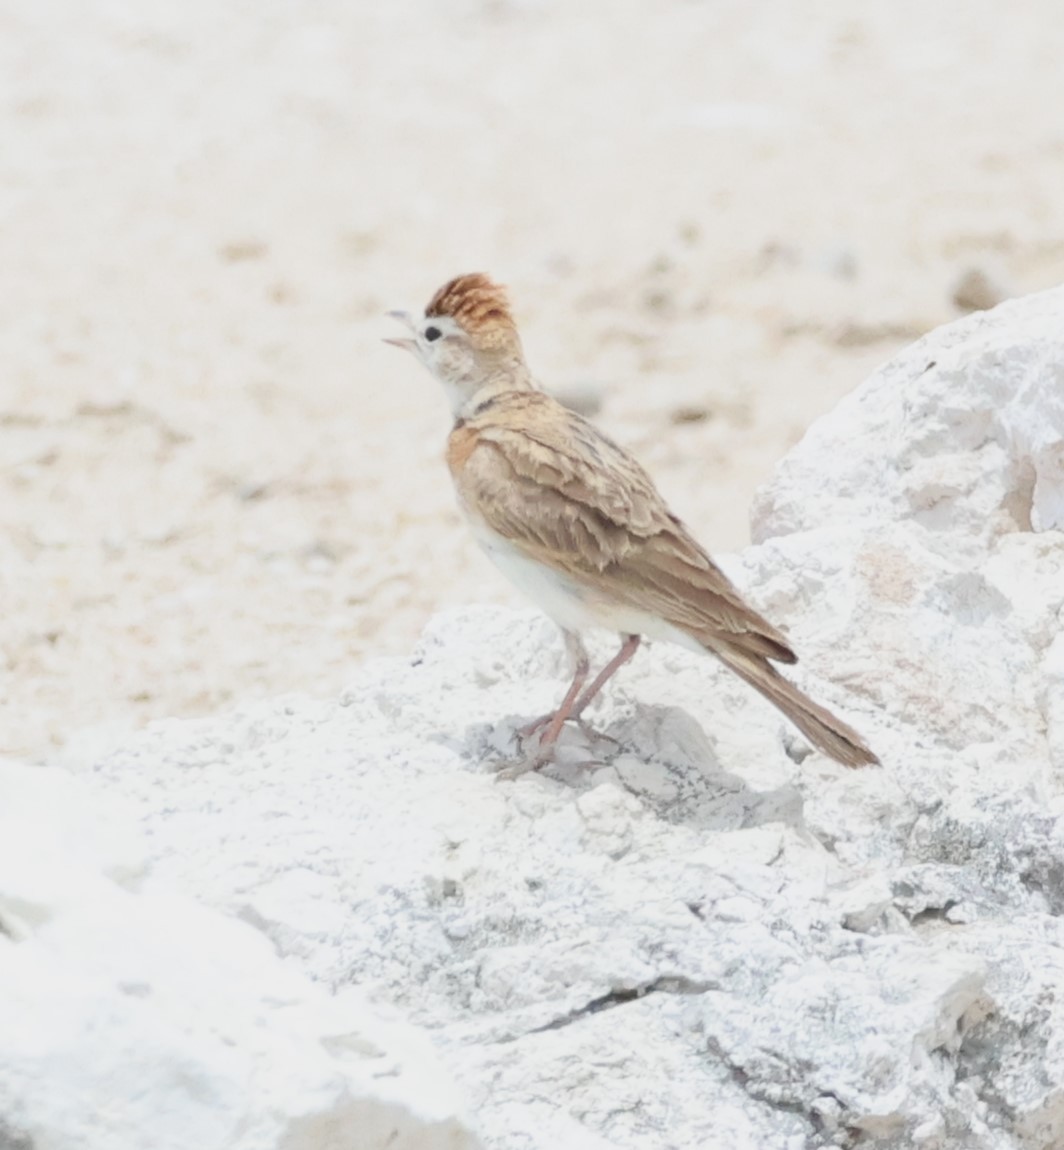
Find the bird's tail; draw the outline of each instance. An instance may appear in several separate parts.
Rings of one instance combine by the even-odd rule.
[[[854,730],[807,696],[782,676],[764,657],[739,651],[711,648],[713,654],[778,708],[806,737],[816,748],[843,765],[851,768],[867,765],[878,765],[879,760]]]

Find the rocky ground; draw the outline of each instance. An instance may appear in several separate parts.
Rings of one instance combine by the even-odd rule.
[[[624,669],[593,717],[614,743],[572,735],[551,770],[498,782],[497,765],[514,751],[514,728],[558,699],[568,670],[554,629],[538,614],[482,605],[436,616],[411,656],[367,661],[332,699],[292,696],[200,719],[168,720],[109,744],[84,734],[68,747],[80,778],[16,767],[0,773],[0,1051],[0,1142],[83,1150],[86,1115],[93,1115],[96,1150],[153,1144],[209,1150],[474,1150],[857,1150],[1057,1150],[1064,1137],[1064,436],[1064,288],[943,328],[905,351],[824,417],[783,461],[754,504],[754,543],[728,565],[734,576],[795,641],[800,683],[854,723],[881,756],[883,766],[850,771],[810,752],[779,715],[709,658],[654,644]],[[119,833],[91,812],[120,798],[128,805]]]
[[[335,693],[362,657],[407,651],[433,610],[449,604],[514,601],[460,531],[438,457],[448,418],[432,382],[380,342],[385,308],[417,305],[451,273],[484,268],[511,284],[532,361],[548,384],[595,407],[604,426],[636,450],[709,546],[742,546],[752,491],[809,423],[906,342],[963,310],[1064,279],[1064,133],[1059,116],[1064,27],[1051,0],[999,3],[800,4],[475,0],[365,4],[140,3],[0,2],[0,681],[0,749],[35,759],[54,758],[76,728],[198,713],[287,690]]]

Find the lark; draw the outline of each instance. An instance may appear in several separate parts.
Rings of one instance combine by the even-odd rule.
[[[550,761],[565,722],[578,721],[612,676],[635,655],[642,638],[668,641],[715,657],[778,708],[816,748],[849,768],[879,762],[857,733],[781,675],[774,664],[793,664],[798,660],[785,635],[750,606],[663,499],[648,474],[633,457],[585,419],[541,391],[529,371],[505,290],[484,274],[466,274],[449,281],[434,294],[421,318],[402,312],[388,313],[408,327],[409,335],[386,341],[411,352],[444,386],[455,416],[445,455],[462,510],[482,548],[494,563],[561,628],[574,665],[573,679],[557,710],[521,731],[524,737],[543,731],[522,769],[535,769]],[[597,627],[621,636],[618,653],[593,677],[582,634]]]

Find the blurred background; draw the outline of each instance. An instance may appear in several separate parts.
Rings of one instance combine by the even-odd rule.
[[[750,495],[808,424],[904,344],[960,313],[1064,280],[1064,23],[1056,0],[501,0],[307,0],[290,4],[245,0],[2,0],[0,29],[0,752],[48,759],[77,728],[204,712],[246,696],[339,690],[356,659],[407,650],[432,610],[459,601],[516,601],[461,528],[441,456],[450,416],[436,383],[381,339],[388,307],[417,308],[451,274],[483,269],[510,285],[531,363],[546,386],[586,410],[641,458],[702,540],[718,551],[743,546]]]

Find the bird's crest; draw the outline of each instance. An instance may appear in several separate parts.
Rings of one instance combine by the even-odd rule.
[[[476,345],[484,351],[498,349],[513,344],[518,338],[506,291],[483,273],[472,273],[456,277],[441,287],[430,300],[425,313],[427,317],[451,317],[473,338]]]

